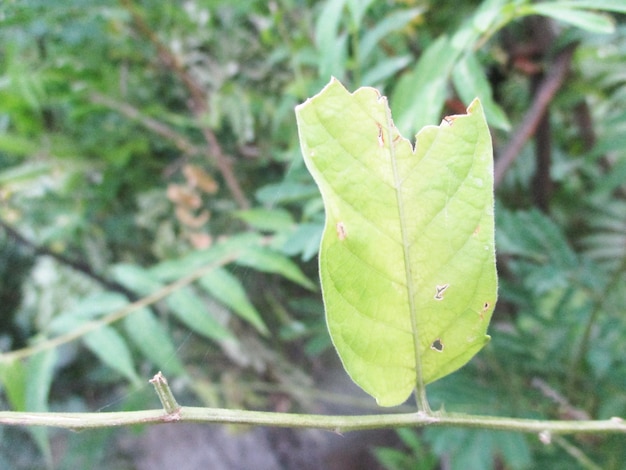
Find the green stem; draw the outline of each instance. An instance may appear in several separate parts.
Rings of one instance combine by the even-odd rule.
[[[489,429],[503,431],[512,431],[545,435],[626,433],[626,420],[616,417],[606,420],[565,421],[549,420],[544,421],[540,420],[444,413],[435,415],[427,415],[422,413],[380,414],[358,416],[297,414],[194,407],[181,407],[173,414],[162,409],[125,412],[94,413],[12,412],[8,411],[0,412],[0,424],[19,426],[42,426],[73,429],[84,429],[123,426],[138,424],[175,422],[188,422],[210,424],[234,424],[281,427],[323,429],[338,432],[387,428],[436,426]]]
[[[152,383],[164,409],[170,415],[177,413],[181,407],[177,402],[170,388],[166,379],[160,370],[149,382]]]

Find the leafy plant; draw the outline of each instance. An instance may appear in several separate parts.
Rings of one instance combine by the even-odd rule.
[[[192,390],[203,405],[232,408],[219,411],[221,419],[351,429],[367,426],[472,425],[542,431],[532,426],[561,426],[550,419],[583,419],[584,426],[615,430],[626,409],[623,393],[625,370],[620,347],[626,328],[622,317],[625,270],[621,219],[624,213],[623,72],[625,56],[623,17],[603,12],[626,12],[624,2],[553,1],[403,2],[281,0],[277,2],[190,1],[176,6],[150,0],[113,2],[28,0],[0,5],[0,222],[8,243],[0,251],[11,275],[10,291],[21,288],[23,301],[0,332],[1,347],[22,348],[2,355],[3,404],[16,410],[97,409],[113,400],[124,410],[146,408],[137,398],[138,379],[161,368],[178,389]],[[430,404],[448,410],[437,424],[417,416],[383,415],[356,420],[232,413],[233,408],[268,408],[274,392],[285,396],[289,407],[307,410],[313,382],[307,371],[325,369],[330,343],[315,282],[315,262],[324,223],[323,203],[299,153],[293,107],[318,91],[332,73],[351,89],[370,84],[389,97],[399,131],[407,136],[447,114],[460,114],[478,95],[491,131],[497,156],[523,135],[526,119],[543,99],[545,120],[535,124],[536,134],[549,134],[552,161],[540,163],[528,145],[520,147],[509,170],[498,169],[496,217],[501,297],[491,327],[492,341],[466,367],[427,386]],[[427,452],[449,465],[570,468],[572,458],[586,467],[621,468],[622,436],[571,439],[542,433],[542,441],[490,430],[432,428],[401,431],[408,452]],[[439,357],[449,350],[449,342],[439,337],[423,344],[424,352]],[[29,428],[45,460],[52,461],[48,439],[44,430]],[[0,462],[9,468],[7,444],[23,436],[3,427]],[[353,241],[354,231],[337,219],[326,233]],[[366,135],[377,151],[390,142],[380,126]],[[17,277],[10,245],[18,245],[28,258]],[[201,416],[183,406],[182,419],[214,419],[215,409]],[[89,434],[92,448],[101,450],[110,433]],[[514,417],[510,419],[454,417],[456,412]],[[68,449],[80,449],[84,433],[68,437]],[[66,455],[67,466],[86,466],[79,456]],[[564,71],[560,83],[548,80],[556,68]],[[547,20],[536,33],[537,15]],[[418,383],[410,367],[407,382]],[[162,419],[148,411],[142,419]],[[89,463],[102,454],[90,451]],[[416,462],[405,453],[404,465]],[[538,419],[535,425],[516,417]]]

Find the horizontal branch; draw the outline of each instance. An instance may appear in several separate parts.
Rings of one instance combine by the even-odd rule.
[[[217,259],[213,262],[199,267],[186,276],[175,281],[150,294],[123,307],[101,318],[87,322],[64,334],[34,344],[18,350],[0,353],[0,364],[7,363],[29,357],[39,352],[55,348],[75,340],[87,334],[104,326],[118,321],[139,309],[149,306],[165,298],[177,290],[194,282],[211,271],[235,260],[241,254],[239,250],[235,250]],[[266,244],[268,239],[261,241],[261,244]]]
[[[568,421],[521,419],[515,418],[439,413],[427,414],[421,413],[383,414],[353,416],[297,414],[195,407],[179,407],[173,412],[169,413],[162,409],[125,412],[89,413],[57,413],[47,412],[37,413],[0,411],[0,425],[57,427],[75,430],[123,426],[140,424],[177,422],[182,423],[233,424],[297,428],[323,429],[340,433],[349,431],[403,427],[443,426],[449,427],[476,428],[539,434],[544,442],[548,442],[551,435],[576,434],[595,434],[618,433],[626,434],[626,421],[616,417],[605,420]]]

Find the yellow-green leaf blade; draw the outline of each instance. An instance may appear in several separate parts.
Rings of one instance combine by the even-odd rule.
[[[347,371],[353,380],[385,407],[402,403],[418,385],[431,382],[458,369],[488,342],[486,331],[496,298],[496,281],[493,230],[493,180],[490,136],[479,101],[472,102],[467,115],[457,116],[437,127],[429,126],[419,132],[415,151],[407,140],[401,137],[392,122],[386,99],[371,88],[361,88],[351,95],[334,79],[322,92],[296,109],[303,156],[322,194],[326,210],[326,223],[320,251],[320,272],[328,325],[333,342]]]

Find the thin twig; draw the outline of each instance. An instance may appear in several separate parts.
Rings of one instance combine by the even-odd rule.
[[[534,134],[547,108],[563,82],[568,72],[576,44],[571,44],[558,54],[551,69],[539,86],[533,102],[506,148],[502,152],[500,156],[495,162],[494,181],[496,189],[502,181],[507,170],[520,153],[524,145]]]
[[[153,118],[145,116],[137,109],[129,104],[117,101],[107,96],[97,93],[91,93],[90,98],[92,103],[99,104],[116,111],[128,118],[139,122],[142,126],[167,139],[173,143],[182,152],[188,155],[201,154],[206,153],[206,150],[199,148],[191,142],[184,136],[163,123]]]

